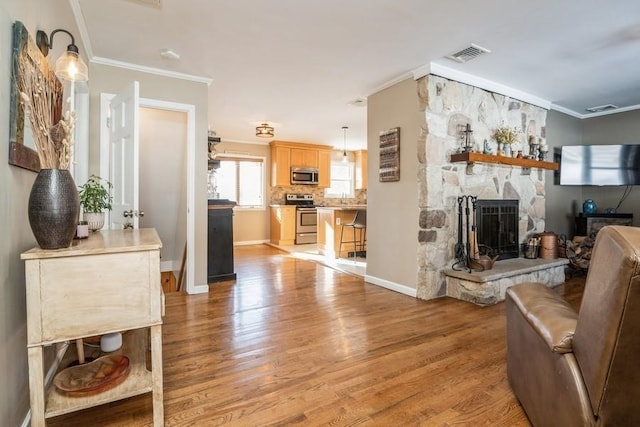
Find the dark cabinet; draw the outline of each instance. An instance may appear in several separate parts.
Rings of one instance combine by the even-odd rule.
[[[208,270],[207,279],[208,283],[230,280],[234,280],[237,277],[234,271],[233,248],[233,210],[231,207],[209,206],[208,213]]]
[[[622,213],[608,214],[603,213],[589,214],[580,213],[579,216],[575,217],[575,235],[580,236],[589,236],[599,231],[603,227],[607,225],[622,225],[631,226],[633,223],[633,214],[626,214]]]

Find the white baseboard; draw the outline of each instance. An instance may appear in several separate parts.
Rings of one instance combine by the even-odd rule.
[[[387,289],[416,298],[417,298],[417,289],[413,288],[393,282],[383,279],[368,275],[364,275],[364,281]]]
[[[178,260],[169,260],[165,261],[161,261],[160,266],[160,270],[161,272],[174,271],[180,271],[181,266],[181,262]]]
[[[256,245],[262,244],[269,243],[269,240],[255,240],[251,241],[238,241],[233,243],[234,246]]]

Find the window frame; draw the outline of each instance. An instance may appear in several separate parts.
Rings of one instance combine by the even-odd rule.
[[[267,207],[266,198],[266,157],[246,154],[218,153],[216,156],[216,160],[222,161],[236,161],[234,162],[251,161],[263,164],[262,165],[262,184],[260,189],[262,198],[262,206],[258,205],[244,206],[239,204],[239,190],[242,183],[240,179],[239,171],[237,171],[237,180],[238,184],[236,187],[236,203],[238,203],[234,208],[235,210],[248,211],[265,211]]]
[[[354,198],[356,194],[355,189],[355,162],[350,160],[349,159],[346,163],[341,160],[336,160],[332,159],[330,163],[330,168],[333,168],[333,164],[341,165],[345,165],[349,167],[349,173],[350,193],[346,194],[328,193],[331,189],[331,181],[335,180],[332,178],[330,181],[330,186],[325,189],[324,194],[325,198]],[[339,180],[341,181],[347,181],[346,180]]]

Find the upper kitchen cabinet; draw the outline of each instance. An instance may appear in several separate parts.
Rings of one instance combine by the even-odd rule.
[[[318,186],[324,188],[330,187],[330,178],[332,150],[323,150],[318,152],[318,160],[319,178],[319,182]]]
[[[355,189],[367,189],[367,150],[359,150],[355,152]]]
[[[291,151],[290,147],[282,146],[274,144],[275,141],[271,143],[271,186],[287,186],[291,185],[290,182],[291,156]]]
[[[291,186],[291,168],[309,168],[318,169],[319,173],[319,182],[318,187],[329,187],[330,183],[330,171],[331,147],[320,145],[293,142],[289,141],[273,141],[270,143],[271,149],[271,186]]]
[[[298,168],[298,167],[305,168],[318,168],[319,150],[311,149],[291,148],[291,167]]]

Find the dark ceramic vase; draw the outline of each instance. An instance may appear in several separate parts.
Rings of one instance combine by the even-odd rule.
[[[39,246],[43,249],[54,249],[65,248],[70,246],[76,231],[79,212],[79,199],[77,187],[69,171],[65,169],[43,169],[38,173],[31,190],[28,206],[28,215],[31,228]]]

